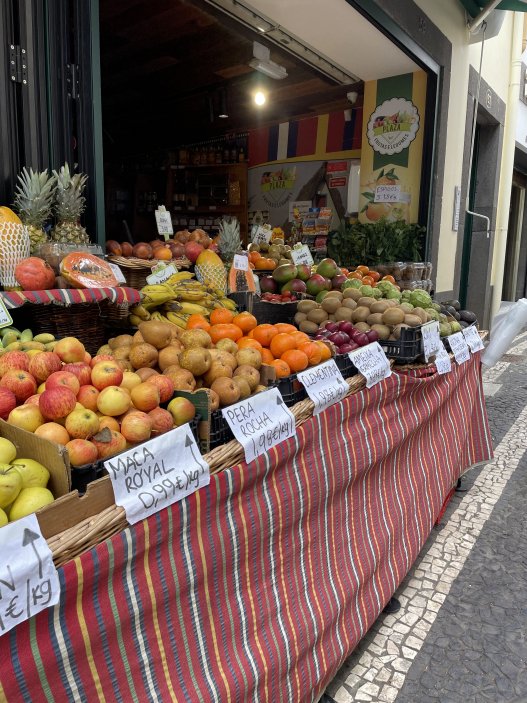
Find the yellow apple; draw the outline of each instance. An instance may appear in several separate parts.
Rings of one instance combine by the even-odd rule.
[[[46,386],[45,382],[43,382],[38,386],[37,390],[37,394],[41,394],[46,390]]]
[[[123,375],[123,379],[121,383],[121,387],[125,388],[131,391],[131,389],[138,385],[142,383],[141,379],[139,375],[133,372],[129,371],[124,371]]]
[[[2,527],[7,524],[8,524],[8,518],[6,512],[2,509],[0,507],[0,527]]]
[[[40,426],[44,424],[45,420],[41,413],[38,405],[32,404],[27,404],[14,408],[9,415],[7,421],[10,424],[30,432],[34,432]]]
[[[11,463],[19,472],[22,478],[22,488],[34,486],[46,487],[50,476],[49,472],[42,464],[35,460],[27,458],[17,458]]]
[[[6,438],[0,437],[0,464],[7,464],[11,463],[16,456],[16,448],[14,444]]]
[[[31,486],[33,487],[24,488],[20,491],[9,512],[9,520],[12,522],[33,513],[44,506],[54,501],[54,497],[49,489],[38,486]]]
[[[3,508],[9,505],[18,495],[22,487],[22,478],[17,469],[10,465],[2,463],[0,466],[0,508]]]
[[[30,357],[32,357],[42,353],[42,350],[38,349],[31,349],[26,352],[26,354]]]

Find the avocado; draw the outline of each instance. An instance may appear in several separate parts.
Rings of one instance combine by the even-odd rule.
[[[476,316],[473,312],[466,310],[461,310],[459,314],[460,314],[460,320],[464,321],[470,324],[476,322]]]
[[[447,314],[455,318],[456,316],[456,309],[449,305],[445,305],[445,314]]]
[[[463,320],[461,320],[460,323],[459,323],[462,329],[465,329],[470,326],[469,323]]]
[[[445,302],[445,305],[448,305],[452,307],[457,311],[459,311],[461,308],[460,302],[457,300],[451,300]]]

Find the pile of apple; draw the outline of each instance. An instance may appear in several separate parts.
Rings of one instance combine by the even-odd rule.
[[[119,362],[109,354],[98,355],[92,359],[78,338],[68,337],[56,342],[52,351],[10,351],[0,355],[0,417],[11,424],[66,447],[72,466],[79,467],[110,457],[136,444],[190,421],[195,415],[194,404],[183,398],[173,398],[165,411],[160,404],[170,400],[174,393],[174,384],[169,377],[154,373],[149,369],[139,369],[135,372],[124,370]]]
[[[17,457],[16,448],[12,442],[0,436],[0,528],[8,523],[26,516],[52,502],[55,498],[47,486],[50,476],[49,470],[37,461],[30,458]]]

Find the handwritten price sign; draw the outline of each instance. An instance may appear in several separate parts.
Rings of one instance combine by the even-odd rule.
[[[247,463],[252,461],[273,447],[296,434],[295,418],[286,406],[277,388],[267,390],[222,410],[223,415],[230,427],[235,437],[243,446]]]
[[[474,353],[480,351],[484,349],[484,345],[476,327],[474,326],[470,326],[461,331],[465,340],[470,349]]]
[[[438,374],[442,375],[443,374],[450,373],[452,368],[451,363],[450,357],[444,347],[436,353],[435,361],[436,367]]]
[[[311,400],[315,403],[314,414],[318,414],[334,404],[341,401],[346,395],[349,389],[348,385],[345,381],[334,360],[329,361],[297,374],[297,378],[304,386]]]
[[[456,362],[460,365],[466,362],[470,359],[470,353],[469,348],[462,333],[458,332],[447,337],[451,349],[454,355]]]
[[[51,552],[42,534],[35,513],[0,528],[0,552],[2,556],[0,568],[0,636],[22,622],[28,619],[39,612],[58,603],[60,594],[60,584],[58,574],[53,562]]]
[[[389,362],[384,352],[377,341],[359,349],[349,352],[348,356],[358,370],[366,379],[366,385],[369,389],[374,385],[387,378],[392,374]]]
[[[210,477],[209,467],[200,453],[189,425],[184,425],[175,429],[106,461],[104,465],[110,476],[114,491],[116,504],[125,508],[128,523],[133,524],[186,497],[209,483]]]
[[[313,265],[314,261],[308,246],[304,245],[296,249],[291,249],[291,259],[295,265],[305,264],[309,266]]]
[[[423,350],[426,361],[432,356],[442,349],[444,349],[440,336],[439,324],[436,320],[426,324],[421,327],[422,336]]]

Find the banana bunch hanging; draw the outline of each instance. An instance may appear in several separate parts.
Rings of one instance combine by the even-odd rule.
[[[212,310],[218,308],[237,309],[234,301],[226,297],[224,291],[199,282],[194,278],[194,274],[186,271],[174,274],[162,284],[147,285],[141,289],[142,300],[140,304],[133,306],[130,310],[129,323],[136,327],[141,321],[154,320],[169,322],[185,329],[190,315],[198,314],[208,318]]]

